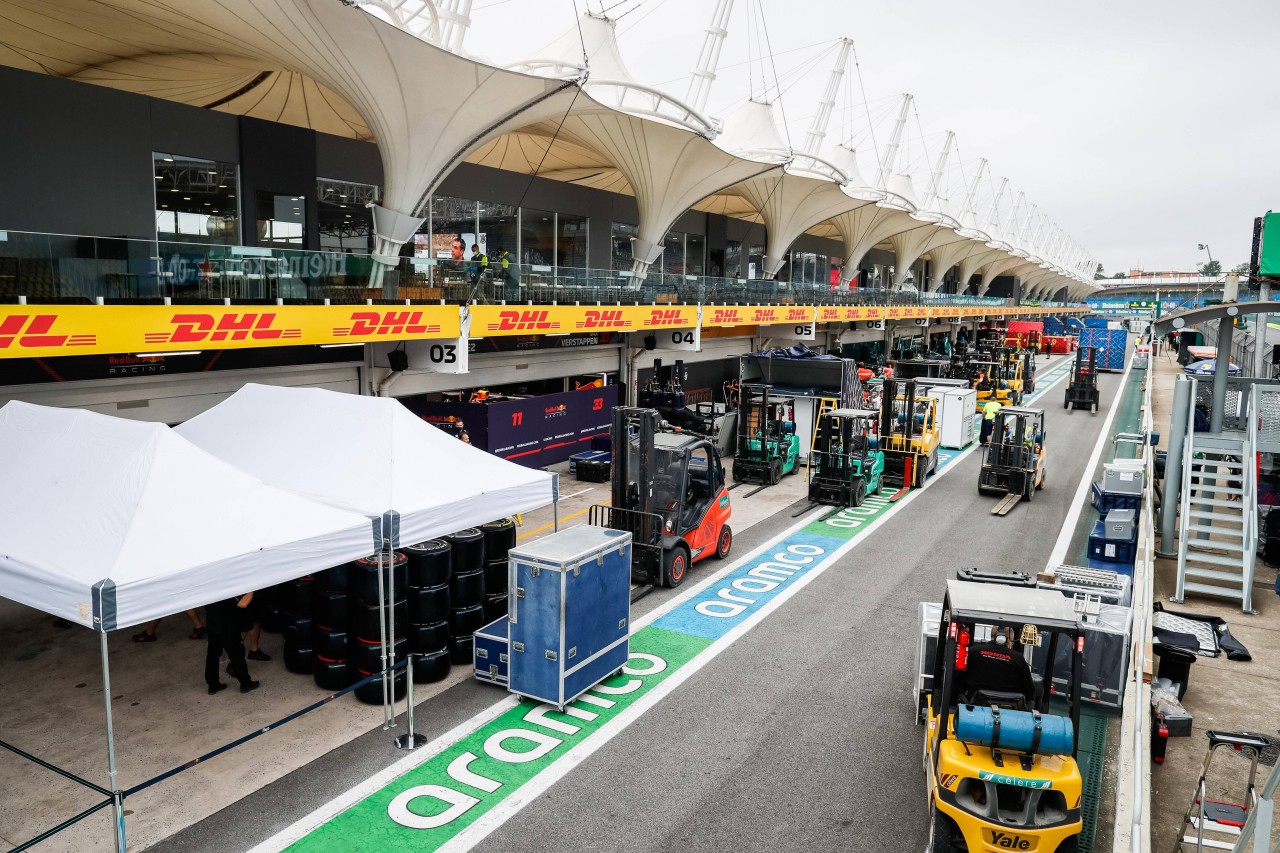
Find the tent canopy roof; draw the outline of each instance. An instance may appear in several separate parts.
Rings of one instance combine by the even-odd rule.
[[[315,388],[288,388],[248,383],[225,401],[178,427],[175,431],[198,446],[270,484],[375,519],[395,512],[399,530],[388,531],[394,545],[411,544],[543,506],[552,501],[553,475],[503,460],[462,442],[420,419],[395,399],[348,394]]]
[[[369,521],[361,515],[326,506],[272,487],[197,448],[164,425],[125,420],[78,409],[57,409],[13,401],[0,408],[0,465],[5,487],[0,490],[0,589],[6,597],[101,631],[124,627],[267,586],[351,560],[373,550],[375,542]]]

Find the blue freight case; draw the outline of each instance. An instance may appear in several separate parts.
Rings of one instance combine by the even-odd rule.
[[[582,524],[511,550],[508,556],[510,600],[509,625],[510,631],[509,688],[512,692],[562,707],[626,664],[629,652],[631,561],[631,533]]]
[[[611,452],[607,450],[593,450],[595,449],[571,455],[569,458],[569,472],[572,476],[578,474],[578,463],[582,461],[609,460],[611,457]]]
[[[505,686],[509,683],[509,630],[508,617],[504,616],[474,632],[473,654],[475,679]]]
[[[1094,346],[1098,348],[1097,357],[1097,366],[1099,370],[1124,371],[1128,340],[1128,333],[1123,329],[1115,329],[1087,327],[1081,331],[1079,346]]]

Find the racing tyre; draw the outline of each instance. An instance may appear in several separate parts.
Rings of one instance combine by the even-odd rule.
[[[717,546],[715,554],[716,558],[722,560],[728,557],[732,546],[733,536],[730,526],[726,524],[722,527],[717,540]]]
[[[670,588],[675,588],[681,585],[685,578],[690,564],[690,554],[686,545],[678,544],[664,555],[663,578],[664,585]]]

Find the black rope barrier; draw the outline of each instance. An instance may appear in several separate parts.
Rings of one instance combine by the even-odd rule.
[[[124,799],[211,759],[321,707],[373,681],[382,679],[385,672],[393,672],[407,664],[407,658],[396,663],[387,670],[376,673],[276,721],[169,770],[121,792]]]
[[[11,744],[0,740],[0,746],[55,773],[80,784],[108,797],[112,795],[110,791],[47,762],[22,750]]]
[[[8,853],[21,853],[44,841],[72,825],[90,816],[100,810],[113,804],[114,800],[108,793],[108,798],[73,817],[63,822],[32,839],[11,849]]]

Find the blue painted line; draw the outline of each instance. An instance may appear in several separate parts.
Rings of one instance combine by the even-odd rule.
[[[683,602],[653,623],[656,627],[713,640],[721,638],[806,574],[826,563],[834,552],[848,542],[848,537],[826,536],[802,530],[788,536],[768,552],[754,558],[697,595]]]

